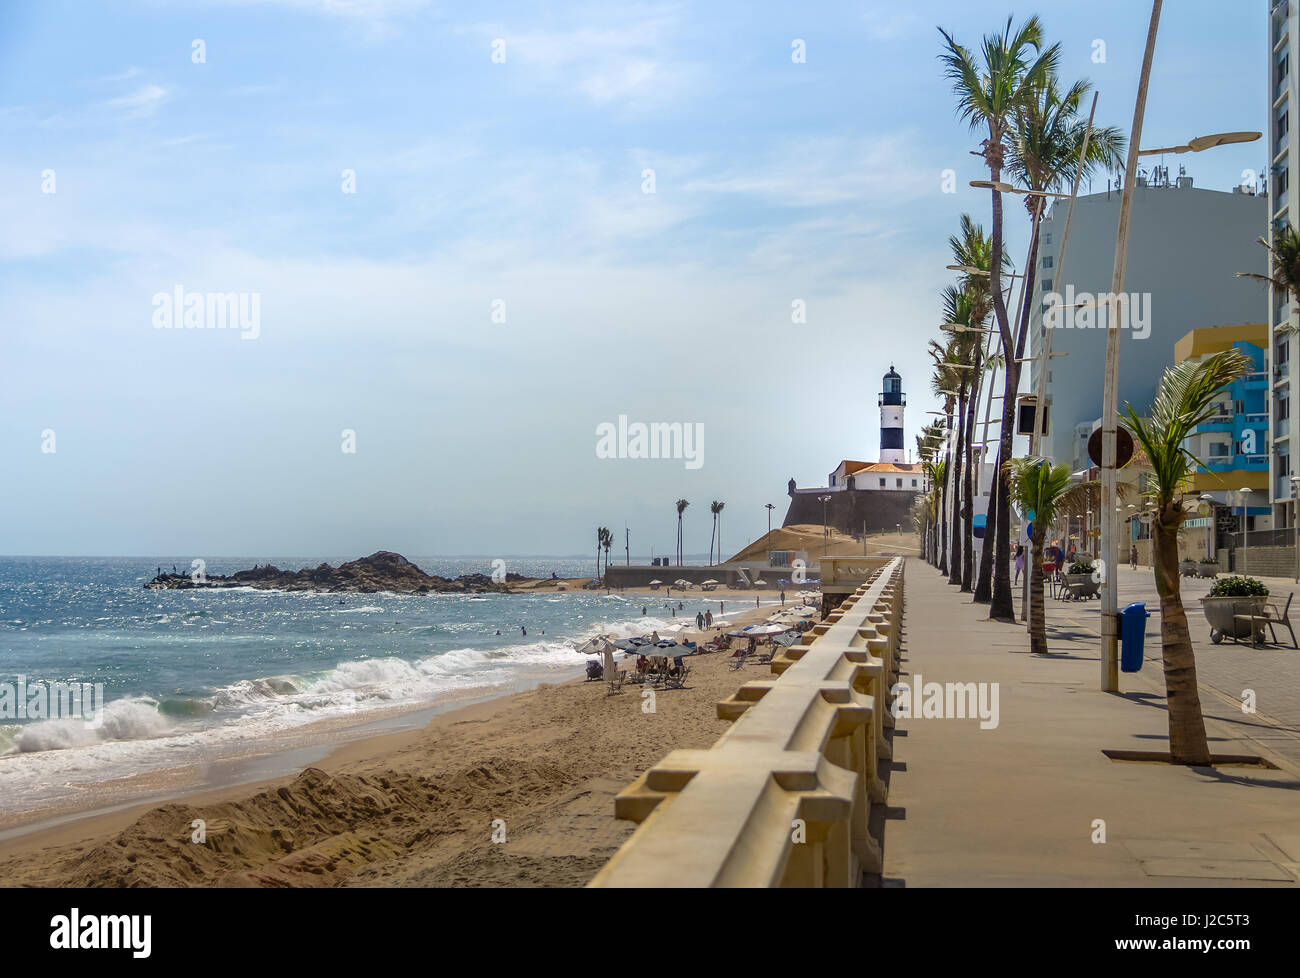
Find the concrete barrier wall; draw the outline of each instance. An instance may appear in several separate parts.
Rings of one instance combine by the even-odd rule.
[[[638,829],[589,885],[598,887],[855,887],[864,873],[881,870],[882,850],[868,829],[871,804],[884,804],[887,784],[879,772],[891,753],[883,731],[894,722],[885,704],[897,670],[903,615],[903,559],[893,558],[806,636],[807,644],[790,647],[771,662],[771,677],[745,682],[733,696],[717,705],[718,716],[734,724],[709,750],[675,750],[653,766],[615,798],[616,816],[640,822]]]

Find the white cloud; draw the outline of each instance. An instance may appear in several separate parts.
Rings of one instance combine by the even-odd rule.
[[[507,64],[515,60],[528,68],[530,88],[540,81],[548,87],[561,88],[584,96],[596,103],[657,103],[679,95],[697,78],[700,68],[677,57],[673,40],[681,25],[676,7],[619,8],[620,25],[607,27],[586,25],[554,30],[513,30],[501,24],[476,24],[461,30],[483,38],[485,44],[500,38],[505,41]],[[582,17],[590,22],[601,17],[601,8],[589,8]]]
[[[136,118],[145,117],[153,114],[167,96],[167,90],[160,86],[151,84],[143,87],[131,94],[108,100],[106,104],[111,108],[120,112],[127,118]]]

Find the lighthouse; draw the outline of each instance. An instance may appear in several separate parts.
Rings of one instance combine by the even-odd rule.
[[[891,364],[889,372],[884,375],[882,392],[879,396],[880,418],[880,448],[879,461],[891,463],[905,463],[903,414],[906,400],[901,387],[901,377]]]

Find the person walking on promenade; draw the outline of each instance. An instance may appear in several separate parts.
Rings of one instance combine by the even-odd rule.
[[[1135,543],[1132,543],[1130,551],[1130,564],[1132,570],[1136,570],[1138,563],[1138,550]]]
[[[1015,575],[1013,580],[1013,584],[1018,583],[1020,576],[1024,572],[1025,560],[1025,549],[1023,545],[1017,545],[1015,553],[1015,562],[1014,567]]]

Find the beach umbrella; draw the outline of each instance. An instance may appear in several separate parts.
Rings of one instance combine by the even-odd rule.
[[[656,579],[649,581],[649,585],[653,586],[662,585],[663,583],[661,580]]]
[[[599,655],[603,658],[604,674],[605,678],[612,682],[615,676],[614,654],[617,649],[616,645],[603,635],[599,635],[592,638],[576,648],[577,652],[585,656],[594,655]]]

